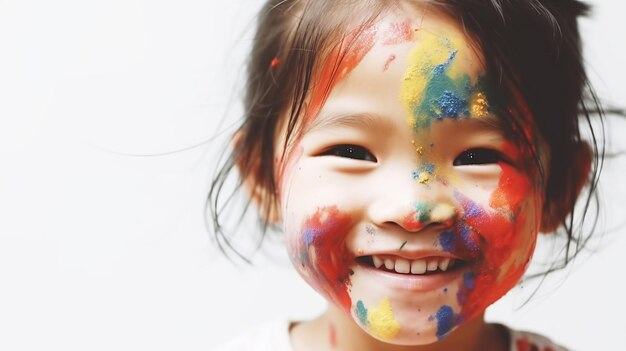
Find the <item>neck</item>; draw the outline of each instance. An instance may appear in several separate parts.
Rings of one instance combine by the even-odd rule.
[[[389,344],[376,339],[365,332],[350,318],[342,311],[331,305],[325,313],[313,320],[295,325],[291,331],[291,339],[295,351],[321,350],[344,351],[352,350],[369,351],[439,351],[447,350],[470,351],[478,350],[491,351],[508,350],[508,335],[495,325],[485,323],[483,315],[465,323],[452,332],[445,338],[432,344],[415,346],[397,345]]]

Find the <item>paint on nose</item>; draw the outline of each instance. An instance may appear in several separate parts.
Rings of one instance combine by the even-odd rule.
[[[406,215],[399,224],[408,231],[418,231],[427,225],[436,223],[448,226],[452,226],[456,212],[455,208],[449,204],[441,203],[434,204],[430,202],[416,202],[414,206],[414,211]]]

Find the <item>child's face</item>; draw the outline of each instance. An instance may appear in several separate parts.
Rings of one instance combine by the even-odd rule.
[[[282,212],[291,260],[303,278],[333,304],[342,308],[367,332],[378,339],[397,344],[424,344],[436,341],[461,324],[476,317],[515,285],[525,270],[533,252],[543,203],[542,186],[532,160],[532,148],[511,141],[500,127],[501,119],[497,113],[505,109],[489,90],[489,78],[479,55],[457,25],[441,15],[429,12],[416,14],[411,18],[396,15],[385,17],[363,31],[348,54],[330,94],[314,116],[305,116],[305,129],[283,166],[280,182]],[[532,126],[521,132],[533,139],[536,134]],[[323,88],[327,83],[322,76],[317,83]],[[315,105],[315,91],[310,104]]]

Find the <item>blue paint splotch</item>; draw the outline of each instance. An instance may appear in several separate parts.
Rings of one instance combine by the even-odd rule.
[[[437,328],[436,335],[439,340],[443,338],[452,330],[455,325],[455,316],[452,307],[444,305],[436,312],[435,317],[437,321]]]
[[[463,287],[458,291],[457,295],[457,299],[460,304],[463,305],[465,304],[468,298],[469,293],[475,288],[475,278],[476,276],[474,272],[466,272],[463,276]]]
[[[368,311],[364,304],[360,299],[356,304],[355,309],[355,314],[357,317],[362,326],[367,326],[367,323]]]
[[[451,252],[454,250],[456,243],[456,237],[454,231],[450,230],[448,230],[439,234],[439,242],[445,252]]]
[[[475,286],[475,274],[472,272],[465,272],[463,278],[465,287],[470,290],[473,290]]]

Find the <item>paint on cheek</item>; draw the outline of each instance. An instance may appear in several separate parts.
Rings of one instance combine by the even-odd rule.
[[[462,305],[459,320],[467,320],[475,317],[491,304],[500,298],[514,286],[524,273],[536,239],[536,232],[528,234],[527,221],[523,208],[532,196],[528,176],[512,168],[503,167],[500,186],[492,197],[493,201],[499,191],[509,194],[503,185],[516,184],[515,194],[503,196],[507,204],[497,208],[484,209],[468,198],[457,192],[455,195],[465,213],[454,230],[442,233],[439,238],[440,243],[444,249],[472,260],[472,271],[466,272],[462,283],[457,294],[458,302]],[[515,216],[508,215],[511,208]],[[518,190],[523,192],[523,196],[519,195]],[[490,200],[490,204],[498,203]]]
[[[319,292],[337,305],[349,310],[351,305],[351,301],[348,291],[351,267],[354,263],[354,257],[348,250],[345,244],[345,238],[352,225],[352,219],[346,214],[340,212],[335,205],[321,208],[304,222],[302,231],[292,251],[292,260],[307,280]]]
[[[372,334],[381,339],[386,341],[394,339],[399,334],[401,327],[399,323],[395,319],[391,305],[390,300],[387,297],[380,302],[379,306],[368,310],[362,301],[358,301],[355,308],[355,314],[360,324]]]
[[[444,305],[436,312],[435,317],[437,324],[437,329],[436,334],[437,338],[441,340],[443,338],[453,329],[456,324],[455,320],[455,316],[452,307],[448,306],[449,305]]]
[[[527,179],[519,174],[520,172],[510,165],[500,161],[500,165],[502,172],[497,189],[490,199],[490,205],[492,208],[506,211],[514,215],[515,210],[521,208],[521,205],[526,199],[530,190],[531,184]]]

